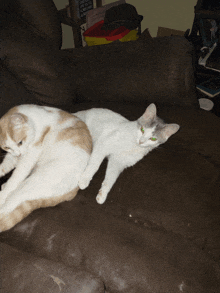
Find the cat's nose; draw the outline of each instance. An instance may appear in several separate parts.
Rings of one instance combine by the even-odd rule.
[[[16,157],[20,157],[21,154],[20,151],[15,151],[14,153]]]
[[[141,138],[139,140],[139,144],[143,144],[145,140]]]

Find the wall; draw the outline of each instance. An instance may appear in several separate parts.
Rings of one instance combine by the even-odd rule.
[[[186,31],[189,27],[191,30],[194,17],[194,7],[198,0],[137,0],[127,0],[126,2],[135,6],[138,13],[144,16],[142,23],[142,31],[147,28],[149,28],[150,33],[154,38],[157,34],[158,25],[159,26],[179,30]],[[63,30],[63,48],[71,48],[74,46],[71,28],[62,24]],[[67,3],[68,5],[68,0],[53,0],[58,9],[64,8]],[[110,0],[103,0],[104,5],[116,1]]]

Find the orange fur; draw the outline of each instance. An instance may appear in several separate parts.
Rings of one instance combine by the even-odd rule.
[[[78,118],[64,111],[55,108],[43,107],[32,105],[23,105],[10,109],[0,120],[0,147],[9,152],[13,151],[10,156],[7,164],[3,162],[0,166],[0,176],[3,176],[15,167],[15,170],[9,179],[0,195],[0,231],[4,231],[11,228],[36,209],[50,206],[54,206],[64,201],[69,201],[75,197],[79,189],[77,179],[85,168],[92,150],[92,139],[89,131],[85,123]],[[19,165],[19,162],[26,159],[24,158],[32,149],[34,157],[29,155],[28,160]],[[25,168],[31,162],[30,172],[26,175]],[[14,157],[18,161],[13,168]],[[41,178],[42,171],[47,179]],[[51,179],[51,171],[53,174],[54,181]],[[19,171],[14,175],[18,165]],[[39,155],[34,162],[35,154]],[[59,187],[59,179],[63,185]],[[44,172],[45,166],[49,172]],[[65,187],[67,192],[63,191],[63,186]],[[22,155],[16,155],[16,148],[18,153]],[[20,177],[18,173],[25,174]],[[16,176],[20,179],[13,180]],[[21,199],[24,193],[25,199]],[[2,200],[6,194],[5,201]],[[31,133],[30,129],[35,129]],[[63,193],[56,189],[61,189]],[[69,151],[72,154],[70,158]],[[35,185],[32,189],[32,184]]]
[[[78,187],[76,188],[70,192],[61,196],[54,197],[54,198],[26,201],[24,202],[15,209],[9,216],[5,217],[0,216],[0,232],[5,231],[10,229],[25,218],[26,217],[33,211],[40,208],[50,207],[55,206],[62,202],[67,201],[74,199],[78,192],[79,188]]]

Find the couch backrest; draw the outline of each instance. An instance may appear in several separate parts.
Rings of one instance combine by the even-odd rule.
[[[74,49],[69,52],[64,50],[58,50],[60,44],[60,26],[56,8],[52,0],[40,0],[36,1],[22,0],[16,1],[10,0],[0,13],[4,12],[7,16],[2,20],[0,51],[0,56],[4,65],[24,86],[26,90],[34,95],[37,103],[46,104],[63,107],[70,107],[73,103],[89,101],[123,102],[128,103],[148,103],[153,102],[176,105],[189,106],[198,105],[195,86],[192,59],[193,47],[185,38],[176,36],[159,38],[145,39],[126,43],[116,42],[106,45]],[[14,16],[16,21],[12,22]]]
[[[3,0],[0,1],[1,17],[1,21],[3,17],[9,23],[5,24],[13,29],[13,21],[15,26],[23,22],[23,26],[27,25],[32,29],[33,33],[50,43],[54,45],[54,48],[61,48],[62,42],[62,34],[61,23],[58,16],[58,11],[53,1],[51,0]]]
[[[4,65],[24,84],[25,88],[35,96],[36,103],[47,104],[53,106],[66,107],[70,108],[74,103],[83,102],[112,102],[135,103],[151,103],[198,107],[192,60],[193,49],[189,42],[183,37],[164,37],[124,43],[119,43],[69,50],[52,50],[47,46],[40,48],[37,44],[21,40],[6,40],[2,52],[5,56]]]
[[[198,105],[194,76],[193,61],[193,47],[184,37],[174,36],[173,37],[149,38],[126,43],[115,43],[99,46],[80,48],[73,52],[73,57],[77,61],[75,81],[77,85],[77,94],[79,100],[96,101],[117,101],[139,103],[144,101],[149,102],[156,102],[177,105],[187,106]]]
[[[30,103],[35,103],[35,97],[24,87],[26,86],[4,66],[2,61],[0,61],[0,117],[1,117],[11,108],[19,104]]]

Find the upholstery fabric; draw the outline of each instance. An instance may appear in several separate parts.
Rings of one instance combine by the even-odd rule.
[[[21,80],[28,92],[34,96],[37,103],[69,108],[75,103],[87,101],[103,101],[146,102],[157,101],[162,104],[166,103],[180,105],[198,106],[195,88],[192,62],[193,48],[185,38],[176,36],[164,38],[141,39],[140,41],[124,43],[117,42],[107,45],[88,47],[71,50],[58,50],[56,35],[59,31],[60,24],[58,22],[55,8],[53,8],[52,1],[42,1],[29,5],[27,0],[14,2],[18,4],[3,10],[3,20],[1,28],[0,59],[4,60],[4,64],[11,73]],[[46,38],[45,32],[39,24],[37,19],[37,15],[46,20],[50,10],[50,19],[45,21],[50,37]],[[29,23],[30,15],[33,15],[33,23]],[[9,8],[14,12],[9,14]],[[55,17],[56,21],[52,22]]]
[[[0,90],[0,116],[15,104],[32,103],[59,107],[70,112],[75,112],[95,107],[109,108],[132,120],[139,118],[151,101],[156,104],[159,116],[168,123],[178,123],[181,129],[163,145],[150,153],[133,167],[127,169],[121,174],[110,192],[106,202],[102,206],[96,203],[95,198],[103,180],[106,168],[106,159],[102,164],[88,188],[80,191],[72,201],[62,203],[56,206],[36,210],[10,230],[0,234],[0,257],[3,262],[3,283],[5,287],[1,293],[57,292],[110,293],[175,293],[179,292],[196,293],[218,293],[220,286],[220,214],[220,188],[219,184],[220,168],[220,122],[218,117],[199,108],[194,81],[193,48],[184,37],[144,38],[134,42],[120,43],[76,49],[60,50],[61,30],[56,8],[51,0],[33,1],[12,1],[0,0],[1,27],[0,60],[1,79]],[[0,185],[8,179],[1,178]]]
[[[13,292],[20,293],[57,293],[61,292],[66,293],[79,293],[83,292],[88,293],[104,293],[104,286],[101,281],[96,278],[92,275],[84,271],[77,271],[64,266],[63,264],[56,262],[49,261],[15,249],[6,244],[0,243],[1,259],[1,282],[0,293],[9,293]]]
[[[80,65],[77,66],[77,96],[78,100],[84,99],[94,101],[116,101],[133,102],[148,101],[146,102],[157,101],[163,104],[164,103],[195,106],[197,103],[194,82],[194,74],[191,60],[193,52],[191,45],[182,37],[170,37],[166,38],[158,38],[146,39],[141,41],[118,44],[114,43],[108,45],[89,47],[82,49],[78,49],[73,52],[77,59],[79,53],[81,57]]]
[[[52,0],[40,0],[36,1],[20,0],[1,0],[0,4],[1,26],[10,30],[14,37],[26,39],[30,39],[29,33],[32,33],[32,38],[35,35],[45,42],[49,43],[54,46],[54,48],[60,49],[62,44],[62,33],[60,19],[59,21],[57,8]]]
[[[33,95],[29,92],[27,90],[22,82],[17,78],[4,66],[2,62],[0,64],[0,73],[1,71],[0,80],[0,101],[1,105],[0,112],[0,116],[2,116],[11,108],[19,104],[30,103],[35,103],[36,101]]]

